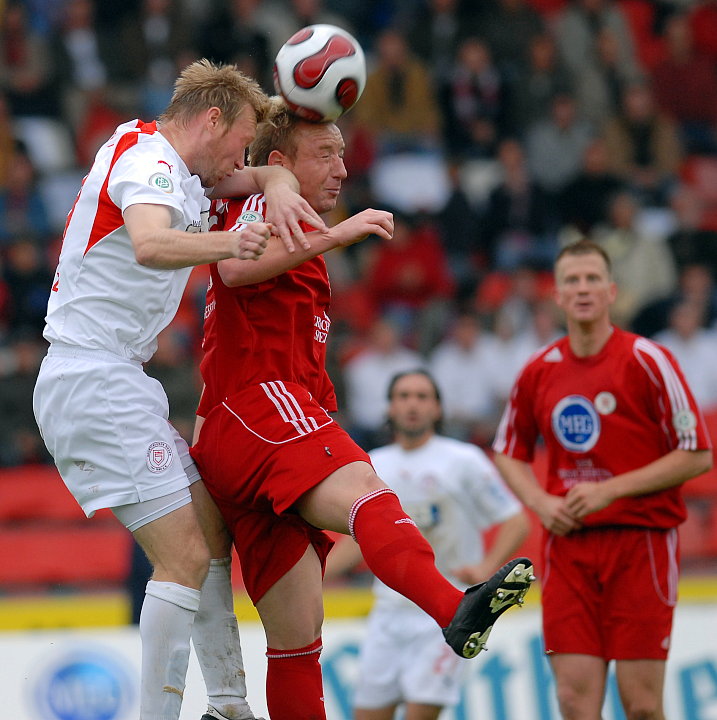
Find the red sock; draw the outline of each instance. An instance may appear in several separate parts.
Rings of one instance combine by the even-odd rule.
[[[436,570],[434,553],[430,545],[403,509],[395,493],[389,489],[380,489],[357,499],[352,508],[349,521],[351,534],[359,545],[368,567],[381,581],[415,603],[436,620],[440,627],[445,628],[452,619],[464,594]]]
[[[269,714],[272,720],[326,720],[321,670],[319,658],[322,647],[322,641],[321,637],[306,647],[289,650],[282,650],[267,648],[267,666],[266,691]]]

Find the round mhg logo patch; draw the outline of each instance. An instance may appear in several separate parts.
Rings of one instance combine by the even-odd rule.
[[[578,395],[570,395],[559,401],[554,408],[551,415],[551,425],[556,438],[565,449],[575,452],[587,452],[594,447],[599,437],[601,425],[599,416],[591,402],[585,397]]]

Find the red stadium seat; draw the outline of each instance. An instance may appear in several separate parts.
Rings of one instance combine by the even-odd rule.
[[[67,489],[54,466],[26,466],[4,469],[0,475],[0,522],[4,522],[42,518],[73,521],[84,519],[84,514],[77,503]]]
[[[108,509],[99,511],[92,520],[88,520],[62,481],[54,466],[26,466],[3,469],[0,475],[0,587],[21,586],[25,588],[43,590],[52,585],[84,585],[115,586],[124,584],[128,572],[131,554],[131,536]]]
[[[123,584],[128,574],[131,552],[131,535],[117,522],[114,526],[104,523],[97,527],[92,527],[92,521],[86,521],[87,527],[81,528],[68,526],[47,526],[37,523],[10,528],[3,528],[0,534],[0,586],[33,586],[37,587],[57,585],[89,585],[102,586]]]
[[[29,465],[13,468],[4,468],[0,474],[0,522],[40,519],[77,521],[85,519],[85,515],[64,484],[55,466]],[[110,510],[100,510],[94,516],[96,520],[114,517]]]

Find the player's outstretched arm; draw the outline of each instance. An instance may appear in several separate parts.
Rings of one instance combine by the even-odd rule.
[[[137,262],[142,265],[158,269],[175,269],[209,263],[229,258],[235,258],[244,260],[257,258],[265,251],[272,227],[264,223],[253,224],[240,233],[228,232],[190,233],[171,228],[171,212],[168,206],[149,204],[136,204],[128,207],[123,214],[126,227],[131,239]]]
[[[338,247],[346,247],[361,241],[373,234],[384,240],[389,240],[393,237],[394,227],[393,215],[389,212],[369,208],[350,217],[334,226],[331,230]]]
[[[222,281],[228,286],[233,287],[258,283],[283,273],[320,254],[339,247],[346,247],[360,241],[373,234],[384,240],[391,239],[393,232],[393,218],[391,213],[381,210],[367,209],[339,223],[325,232],[313,232],[308,234],[309,248],[299,248],[291,254],[277,238],[271,238],[266,251],[256,263],[243,263],[227,259],[217,264]]]

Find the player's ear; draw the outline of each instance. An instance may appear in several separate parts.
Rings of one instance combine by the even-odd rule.
[[[272,166],[277,166],[275,165],[283,166],[287,166],[287,159],[284,154],[277,150],[272,150],[269,155],[267,161],[267,165]]]
[[[557,278],[555,278],[552,289],[552,298],[556,305],[560,306],[560,291],[558,285]]]
[[[220,108],[213,106],[206,111],[205,118],[206,123],[207,127],[214,129],[220,124],[222,113]]]
[[[611,281],[609,291],[609,299],[610,303],[615,302],[618,292],[617,284],[613,281]]]

